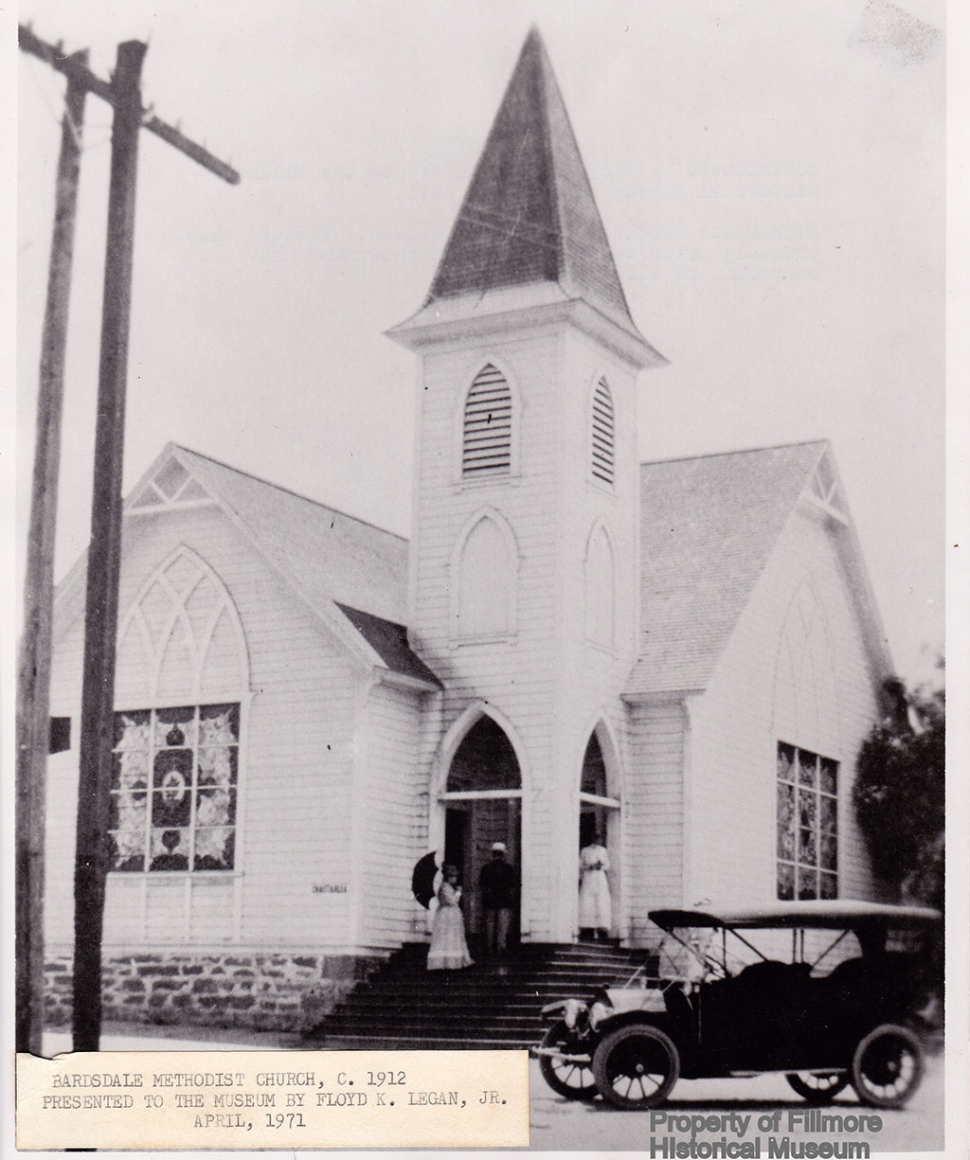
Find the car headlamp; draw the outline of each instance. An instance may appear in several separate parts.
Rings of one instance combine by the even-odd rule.
[[[595,1030],[599,1023],[610,1016],[613,1012],[612,1006],[607,1002],[600,1000],[596,1000],[590,1009],[589,1019],[590,1027]]]
[[[580,1014],[586,1010],[586,1004],[576,999],[569,999],[564,1003],[563,1010],[563,1020],[567,1028],[571,1030],[575,1028],[578,1022]]]

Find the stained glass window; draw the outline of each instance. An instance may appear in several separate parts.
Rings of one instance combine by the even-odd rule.
[[[115,718],[109,833],[111,848],[110,869],[117,871],[147,871],[232,870],[234,866],[239,730],[239,704],[222,704],[117,712]]]
[[[779,743],[777,754],[777,894],[780,899],[835,899],[838,893],[837,788],[838,762],[784,743]]]

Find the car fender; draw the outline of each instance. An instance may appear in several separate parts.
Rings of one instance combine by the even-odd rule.
[[[673,1042],[679,1054],[682,1074],[693,1070],[697,1052],[697,1045],[689,1035],[685,1036],[683,1028],[666,1013],[647,1012],[640,1010],[618,1013],[598,1025],[596,1030],[597,1046],[612,1032],[627,1026],[647,1025],[664,1032]]]
[[[684,1050],[683,1038],[674,1023],[668,1015],[649,1012],[639,1009],[618,1013],[600,1022],[596,1029],[597,1036],[600,1040],[612,1032],[620,1028],[633,1025],[648,1025],[661,1030],[673,1040],[680,1051]]]

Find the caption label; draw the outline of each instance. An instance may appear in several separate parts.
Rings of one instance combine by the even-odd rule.
[[[134,1052],[67,1053],[50,1060],[23,1054],[17,1056],[17,1147],[26,1150],[71,1148],[152,1149],[406,1147],[527,1147],[529,1143],[528,1055],[522,1051],[392,1052],[280,1051]]]

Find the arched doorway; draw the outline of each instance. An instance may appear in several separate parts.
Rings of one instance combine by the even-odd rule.
[[[607,849],[610,860],[609,878],[612,900],[612,922],[609,934],[615,935],[620,931],[618,875],[619,864],[620,799],[611,794],[605,756],[596,731],[591,734],[585,751],[580,782],[579,851],[597,839]]]
[[[507,861],[521,873],[521,773],[514,749],[502,728],[489,716],[483,715],[468,731],[455,753],[449,768],[445,792],[440,796],[445,809],[444,861],[457,866],[464,889],[465,922],[470,935],[476,937],[484,934],[484,916],[479,895],[479,880],[482,868],[490,859],[493,842],[505,843]],[[516,943],[520,926],[520,908],[517,900],[509,939]]]

